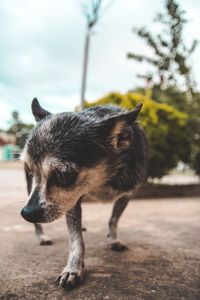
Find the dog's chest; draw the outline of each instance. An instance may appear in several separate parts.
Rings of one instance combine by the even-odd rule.
[[[97,190],[89,193],[89,195],[99,201],[104,202],[109,202],[116,201],[116,199],[120,197],[120,196],[125,194],[129,194],[131,192],[127,193],[118,191],[109,186],[105,185],[106,186],[103,186]]]

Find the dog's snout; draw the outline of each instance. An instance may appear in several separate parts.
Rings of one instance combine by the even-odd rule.
[[[38,208],[31,206],[26,206],[21,210],[21,214],[24,219],[29,222],[34,223],[39,223],[43,221],[44,217],[44,215],[45,211],[43,207],[36,207]]]
[[[22,208],[21,213],[22,217],[27,221],[33,223],[42,223],[44,220],[45,215],[45,211],[44,202],[40,200],[39,191],[39,187],[38,189],[37,185],[31,193],[31,195],[28,200],[28,203]]]

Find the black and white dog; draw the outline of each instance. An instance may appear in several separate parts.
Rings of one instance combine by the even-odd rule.
[[[58,279],[59,284],[65,288],[72,288],[82,281],[84,266],[84,244],[82,235],[81,214],[81,201],[85,195],[90,195],[101,200],[115,200],[113,211],[109,223],[109,243],[112,250],[123,250],[127,248],[117,238],[117,223],[131,196],[133,191],[140,183],[145,181],[147,176],[147,144],[144,132],[136,121],[138,114],[142,107],[141,103],[132,111],[125,111],[113,106],[95,106],[77,113],[65,112],[67,113],[52,114],[42,108],[36,98],[32,103],[32,111],[38,123],[29,136],[24,149],[24,164],[29,195],[28,201],[21,212],[24,219],[33,223],[46,223],[51,222],[65,214],[69,233],[69,253],[68,262]],[[41,225],[36,224],[36,228],[41,239],[48,244],[48,239],[43,238]]]

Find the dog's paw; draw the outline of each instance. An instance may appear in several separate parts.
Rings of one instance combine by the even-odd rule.
[[[111,241],[109,244],[109,248],[113,251],[122,251],[120,252],[128,250],[128,247],[119,240],[113,240],[115,241]]]
[[[39,243],[41,246],[52,245],[53,243],[49,237],[45,235],[41,235],[39,238]]]
[[[84,269],[82,268],[79,270],[64,270],[58,278],[57,277],[56,283],[66,290],[70,290],[74,288],[78,285],[80,285],[83,281],[83,275]]]

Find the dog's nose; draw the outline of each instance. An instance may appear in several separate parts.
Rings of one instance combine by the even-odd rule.
[[[24,219],[29,222],[34,223],[39,223],[43,221],[44,217],[44,208],[39,207],[37,208],[36,208],[32,206],[26,206],[21,210],[21,214]]]

